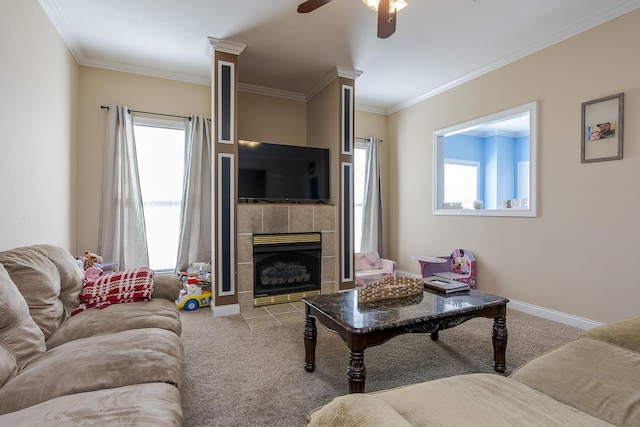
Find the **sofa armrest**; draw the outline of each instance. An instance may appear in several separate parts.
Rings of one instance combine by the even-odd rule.
[[[155,274],[154,277],[154,291],[151,298],[162,298],[166,299],[170,301],[174,301],[178,299],[181,284],[180,279],[176,276],[172,274]]]
[[[354,253],[354,267],[356,271],[363,270],[379,269],[382,268],[382,264],[381,259],[378,252],[364,252],[360,253]]]
[[[381,259],[382,265],[382,269],[386,272],[393,273],[394,278],[396,273],[397,268],[397,264],[395,261],[386,259]]]
[[[593,329],[582,331],[581,336],[598,340],[622,347],[640,354],[640,333],[637,332],[640,330],[640,316],[636,316],[631,318],[611,323]]]
[[[640,354],[626,348],[588,337],[582,336],[526,363],[511,374],[511,378],[532,388],[566,405],[617,426],[637,426],[640,418],[640,393],[637,388],[640,381]]]
[[[371,427],[385,427],[392,426],[396,427],[413,426],[405,418],[396,411],[393,407],[383,400],[373,395],[356,393],[338,397],[326,405],[313,411],[307,416],[306,427],[327,426],[356,427],[364,426]]]

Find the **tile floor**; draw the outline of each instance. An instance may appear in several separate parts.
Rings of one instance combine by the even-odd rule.
[[[305,306],[303,302],[295,302],[291,303],[278,304],[245,309],[241,309],[241,315],[247,324],[249,328],[253,330],[268,327],[284,324],[304,321],[304,314]]]

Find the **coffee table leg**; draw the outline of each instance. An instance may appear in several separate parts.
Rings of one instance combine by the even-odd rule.
[[[317,330],[315,322],[317,320],[311,316],[306,316],[305,319],[304,337],[305,353],[305,370],[308,372],[313,372],[315,369],[315,351],[317,339]]]
[[[430,333],[431,340],[433,340],[435,341],[439,339],[439,330],[433,331],[435,332]]]
[[[504,372],[506,368],[506,350],[508,334],[506,324],[506,316],[495,317],[492,334],[492,338],[494,351],[494,358],[493,366],[496,372]]]
[[[347,374],[349,382],[349,393],[364,393],[366,372],[364,361],[364,351],[357,351],[349,350],[350,359]]]

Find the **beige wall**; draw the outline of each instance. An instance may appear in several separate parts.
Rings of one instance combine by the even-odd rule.
[[[101,194],[107,111],[100,108],[101,105],[120,104],[135,110],[147,111],[177,115],[201,115],[211,118],[211,90],[209,86],[194,84],[88,67],[80,67],[78,127],[78,162],[77,245],[79,251],[91,250],[96,251],[97,247]]]
[[[390,250],[402,270],[419,273],[418,263],[411,256],[448,254],[457,247],[470,249],[478,261],[478,285],[480,289],[500,294],[518,301],[601,322],[607,322],[638,314],[640,293],[635,265],[640,255],[637,213],[640,208],[640,191],[635,189],[640,177],[638,142],[640,135],[640,56],[635,54],[640,33],[640,11],[636,11],[392,115],[389,119],[389,198]],[[432,135],[435,130],[535,100],[539,102],[538,218],[438,217],[432,215]],[[580,164],[580,139],[581,103],[620,92],[625,92],[624,160]]]
[[[75,187],[76,103],[78,66],[36,0],[4,1],[0,3],[0,113],[0,198],[2,205],[0,212],[0,250],[38,243],[52,243],[74,252],[75,226]]]
[[[238,134],[240,139],[272,143],[303,146],[307,145],[307,109],[306,102],[279,98],[244,92],[239,92],[238,97]]]

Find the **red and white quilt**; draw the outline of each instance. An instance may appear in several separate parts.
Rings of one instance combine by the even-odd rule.
[[[130,302],[147,301],[151,298],[154,288],[153,275],[153,271],[145,266],[139,268],[120,271],[104,275],[99,277],[94,281],[89,281],[85,283],[82,293],[80,295],[80,304],[70,315],[74,315],[91,307],[102,309],[112,304]]]

